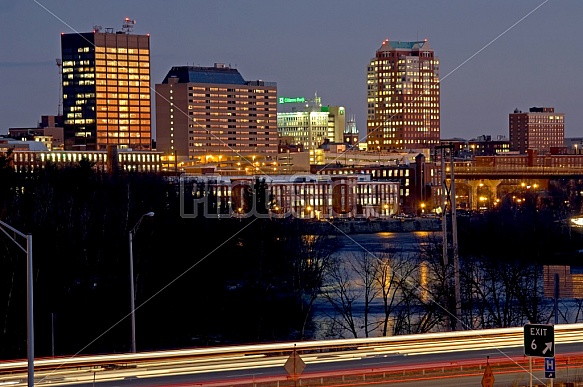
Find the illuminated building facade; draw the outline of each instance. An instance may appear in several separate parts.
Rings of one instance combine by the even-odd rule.
[[[47,162],[51,162],[58,167],[71,166],[77,165],[81,160],[85,159],[93,164],[96,171],[101,172],[112,172],[112,165],[114,165],[122,171],[129,172],[152,173],[159,173],[161,170],[161,153],[149,151],[129,151],[119,150],[112,154],[111,151],[53,151],[16,148],[11,144],[4,144],[0,143],[0,154],[6,154],[7,150],[12,148],[12,166],[16,172],[23,173],[33,173],[45,168]],[[117,162],[113,163],[111,157],[116,157]]]
[[[369,64],[367,70],[367,150],[374,151],[433,148],[440,142],[440,98],[439,61],[426,40],[409,42],[391,41],[387,39],[382,44]]]
[[[512,113],[509,114],[509,125],[510,147],[510,151],[517,151],[521,154],[526,154],[528,149],[534,150],[541,154],[550,152],[552,147],[564,147],[564,114],[555,112],[553,107],[531,107],[528,112],[522,112],[517,109]]]
[[[418,154],[413,156],[413,161],[405,163],[393,163],[389,162],[369,164],[359,163],[356,159],[352,165],[331,163],[321,166],[311,165],[311,172],[317,175],[326,175],[335,178],[345,175],[367,176],[374,181],[383,182],[392,182],[398,184],[398,196],[401,201],[397,203],[400,210],[408,214],[415,214],[426,208],[429,210],[437,207],[440,203],[436,203],[439,197],[438,192],[440,185],[437,165],[427,162],[424,154]]]
[[[559,277],[558,286],[559,284],[559,294],[561,298],[568,299],[579,299],[583,298],[583,274],[579,266],[571,266],[555,264],[556,265],[543,265],[543,271],[544,297],[554,298],[555,294],[555,275]]]
[[[287,143],[296,146],[300,146],[307,151],[312,151],[321,145],[326,142],[343,142],[346,125],[345,108],[340,106],[322,106],[320,97],[316,94],[314,99],[307,99],[303,97],[288,98],[286,97],[279,97],[280,110],[277,115],[277,128],[280,138],[285,138]],[[291,104],[291,109],[284,109],[287,104]]]
[[[267,204],[269,217],[288,217],[322,219],[326,218],[379,217],[388,216],[399,213],[399,182],[375,181],[368,176],[347,175],[343,176],[319,176],[306,174],[290,176],[270,176],[265,178],[266,192],[271,199]],[[247,196],[253,189],[259,176],[190,176],[182,175],[184,186],[192,185],[194,191],[203,186],[205,193],[199,196],[208,200],[216,201],[216,203],[206,203],[206,209],[214,209],[214,213],[206,214],[215,217],[245,217],[261,209],[252,209],[253,201]]]
[[[26,141],[39,141],[45,144],[48,150],[64,150],[64,140],[63,115],[58,116],[41,116],[41,120],[38,124],[36,128],[9,128],[8,133],[9,137],[19,140]]]
[[[343,142],[349,145],[354,148],[359,148],[360,137],[356,122],[354,115],[352,115],[347,122],[345,130],[343,136]]]
[[[469,140],[459,138],[441,139],[442,143],[449,144],[453,146],[454,157],[457,159],[465,159],[470,160],[474,157],[479,156],[493,156],[499,154],[510,153],[510,145],[509,141],[505,136],[499,135],[493,138],[491,135],[481,135]]]
[[[278,149],[277,126],[277,86],[275,82],[253,81],[245,81],[239,71],[223,64],[218,63],[211,67],[178,66],[171,69],[161,84],[156,84],[157,149],[165,154],[175,156],[177,161],[186,165],[209,162],[222,162],[237,158],[243,163],[254,156],[263,158],[276,157]]]
[[[116,145],[120,148],[129,148],[139,150],[151,150],[150,54],[150,42],[149,35],[131,35],[128,31],[114,32],[111,28],[104,31],[97,29],[90,33],[81,33],[61,34],[62,62],[62,79],[65,150],[105,150],[108,145]]]

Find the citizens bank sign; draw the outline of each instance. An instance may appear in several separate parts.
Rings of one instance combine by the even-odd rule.
[[[306,102],[306,101],[304,97],[292,97],[294,98],[288,97],[279,97],[279,104],[292,103],[302,103]]]

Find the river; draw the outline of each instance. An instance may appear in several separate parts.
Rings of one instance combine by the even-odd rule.
[[[441,232],[415,231],[412,232],[383,232],[367,234],[350,234],[337,236],[341,242],[340,254],[367,252],[376,253],[387,251],[395,253],[397,252],[420,253],[420,244],[427,243],[427,238],[441,238]]]
[[[555,274],[559,277],[559,318],[558,323],[574,323],[583,321],[583,267],[579,266],[551,265],[545,265],[540,268],[542,276],[542,282],[539,286],[541,309],[549,319],[538,323],[552,323],[554,318],[552,311],[554,304],[554,288]],[[384,232],[361,234],[338,235],[342,245],[337,254],[344,259],[359,259],[363,253],[370,253],[374,256],[379,256],[383,252],[402,257],[411,256],[417,256],[422,252],[424,243],[441,243],[441,233],[430,231],[414,231],[412,232]],[[332,337],[334,328],[330,322],[331,316],[339,316],[326,297],[320,297],[315,304],[314,320],[317,327],[314,333],[317,338]],[[353,300],[351,305],[353,317],[362,325],[364,300],[362,294]],[[369,321],[383,318],[381,299],[376,298],[371,305]],[[351,277],[350,281],[355,293],[362,292],[362,279],[351,269],[347,267],[347,274]],[[350,337],[345,331],[343,336]],[[419,278],[414,281],[422,282]],[[361,331],[359,336],[363,336]]]

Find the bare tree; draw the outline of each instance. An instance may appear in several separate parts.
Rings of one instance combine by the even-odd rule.
[[[364,251],[360,254],[353,254],[348,261],[351,269],[356,274],[356,278],[362,290],[362,298],[363,306],[362,313],[364,333],[365,337],[369,337],[370,333],[378,328],[379,323],[375,321],[371,321],[371,306],[374,301],[381,292],[378,279],[380,267],[378,263],[378,257],[370,252]]]
[[[323,295],[328,302],[333,308],[334,314],[328,316],[333,326],[339,327],[339,331],[336,336],[344,337],[343,331],[346,331],[355,338],[358,337],[358,333],[360,325],[360,319],[357,315],[356,304],[363,296],[363,290],[354,280],[350,265],[347,265],[345,259],[337,258],[332,263],[326,271],[326,279],[323,291]]]
[[[321,289],[324,281],[324,274],[334,262],[338,245],[335,237],[324,235],[298,235],[297,237],[288,239],[288,251],[294,252],[290,261],[293,267],[293,288],[299,301],[303,314],[303,323],[300,332],[300,339],[304,338],[306,333],[306,329],[312,313],[314,304],[321,293]]]
[[[383,307],[383,317],[381,323],[381,336],[388,336],[389,322],[407,302],[407,297],[410,287],[407,283],[415,283],[412,277],[418,273],[418,269],[409,255],[391,254],[386,252],[378,254],[376,258],[377,272],[376,280]],[[392,334],[406,329],[401,326],[404,322],[404,318],[398,319],[395,316],[394,321],[398,321],[400,324],[392,324]]]
[[[409,306],[415,308],[409,312],[417,315],[417,323],[409,327],[409,333],[424,333],[436,330],[450,330],[455,323],[451,318],[456,314],[451,312],[455,309],[453,289],[449,282],[453,279],[453,265],[451,261],[444,261],[441,238],[434,234],[429,234],[420,239],[418,249],[420,253],[416,263],[419,265],[418,284],[409,286],[408,292]]]
[[[538,322],[550,318],[550,311],[542,304],[542,290],[541,273],[535,264],[525,262],[513,261],[496,258],[481,257],[465,258],[462,279],[465,288],[464,297],[464,324],[473,329],[520,326],[527,322]]]
[[[569,304],[564,301],[561,302],[561,306],[559,308],[559,313],[565,322],[570,323],[578,323],[583,320],[583,298],[575,298],[571,300],[572,304]]]

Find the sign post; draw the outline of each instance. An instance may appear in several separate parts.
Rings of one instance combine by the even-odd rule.
[[[303,371],[305,369],[306,365],[297,352],[294,343],[294,348],[293,352],[288,359],[284,365],[284,368],[287,372],[292,378],[294,382],[294,386],[296,385],[296,381]]]
[[[543,324],[526,324],[524,327],[524,353],[526,356],[551,358],[555,357],[554,348],[554,326]]]
[[[494,385],[495,378],[492,371],[490,364],[489,366],[489,362],[487,359],[487,363],[486,367],[481,383],[482,387],[493,387]]]
[[[553,386],[553,382],[555,377],[556,377],[556,369],[555,358],[545,358],[545,377],[551,379],[551,387]]]
[[[554,358],[555,354],[554,349],[554,325],[538,324],[525,324],[524,329],[524,355],[529,357],[530,386],[532,387],[532,357],[537,357],[552,358],[554,366]],[[547,363],[545,360],[545,375],[547,375],[546,369]],[[555,372],[553,370],[553,378]]]

